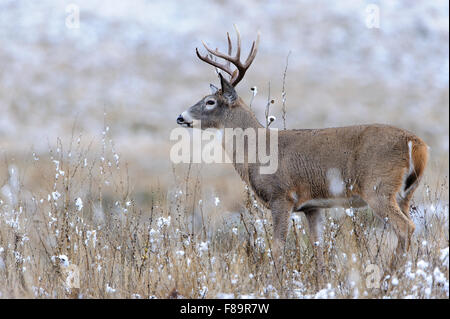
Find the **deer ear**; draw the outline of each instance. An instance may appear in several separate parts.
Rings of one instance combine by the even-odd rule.
[[[216,94],[219,90],[220,89],[215,86],[216,85],[211,84],[210,85],[211,93],[212,95]]]
[[[222,96],[227,100],[229,104],[233,104],[237,99],[237,94],[233,86],[223,77],[221,73],[219,73],[219,75],[221,83]]]

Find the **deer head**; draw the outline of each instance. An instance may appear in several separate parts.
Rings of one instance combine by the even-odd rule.
[[[201,120],[201,129],[212,128],[221,128],[226,127],[227,119],[235,118],[232,113],[240,113],[239,108],[246,108],[245,104],[241,102],[235,90],[235,86],[241,81],[254,59],[256,55],[259,42],[259,32],[256,40],[253,43],[249,54],[244,64],[240,61],[241,45],[240,33],[234,25],[237,36],[237,47],[235,56],[231,56],[232,50],[231,38],[227,32],[228,48],[228,54],[221,53],[217,50],[212,50],[203,42],[204,47],[209,53],[209,55],[202,56],[196,47],[196,55],[203,61],[227,73],[230,77],[230,81],[226,80],[220,72],[218,72],[221,84],[220,89],[210,83],[211,94],[204,97],[198,102],[187,110],[180,114],[177,119],[177,123],[183,126],[192,127],[193,120]],[[226,63],[221,63],[213,59],[213,56],[224,59]],[[230,64],[235,65],[235,70],[231,69]]]

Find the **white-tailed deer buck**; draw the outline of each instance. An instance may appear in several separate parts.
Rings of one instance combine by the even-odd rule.
[[[233,154],[229,154],[235,168],[242,178],[252,189],[260,201],[272,211],[274,230],[273,252],[276,262],[282,256],[291,212],[305,212],[309,225],[311,242],[314,248],[318,271],[323,270],[323,255],[319,239],[320,209],[335,207],[356,208],[368,205],[376,215],[390,223],[398,238],[396,257],[403,255],[409,248],[411,237],[415,227],[409,212],[409,203],[425,169],[428,155],[428,148],[424,141],[408,131],[387,125],[374,124],[333,128],[315,129],[283,130],[278,133],[278,170],[273,174],[260,174],[258,161],[239,163],[234,160]],[[240,62],[241,43],[237,28],[237,42],[236,55],[232,56],[232,44],[228,33],[228,54],[213,50],[203,43],[210,55],[203,56],[196,50],[198,57],[207,63],[231,75],[230,83],[219,74],[221,82],[220,90],[211,85],[213,93],[206,96],[178,117],[177,123],[191,127],[194,120],[201,120],[201,129],[214,128],[220,129],[227,128],[263,128],[252,111],[236,93],[235,87],[241,80],[254,59],[258,48],[259,36],[252,46],[248,57],[244,63]],[[222,64],[213,59],[213,56],[224,59],[226,63]],[[233,71],[230,67],[230,62],[237,68]]]

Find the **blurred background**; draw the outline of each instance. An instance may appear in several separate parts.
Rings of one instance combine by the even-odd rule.
[[[43,166],[29,166],[30,162],[48,153],[60,137],[63,146],[81,134],[83,143],[92,143],[92,155],[102,146],[103,131],[107,133],[122,163],[127,163],[130,184],[137,197],[145,201],[151,189],[169,190],[186,172],[186,165],[172,165],[169,158],[171,130],[176,127],[176,116],[209,92],[209,83],[218,83],[214,68],[198,60],[194,51],[203,41],[225,51],[227,30],[234,38],[233,23],[240,28],[245,56],[258,30],[261,34],[260,48],[254,63],[238,87],[238,92],[244,100],[250,101],[252,85],[259,89],[252,106],[262,123],[270,83],[270,96],[275,100],[270,113],[278,118],[272,126],[282,128],[281,112],[283,75],[287,57],[290,51],[286,80],[287,128],[318,128],[368,123],[386,123],[410,130],[424,139],[431,146],[431,159],[427,177],[431,179],[448,175],[449,129],[449,1],[255,1],[190,0],[186,1],[148,0],[118,1],[0,0],[0,187],[7,181],[11,166],[17,167],[25,188],[39,188],[41,180],[36,177]],[[237,210],[245,188],[231,165],[198,164],[191,167],[192,173],[200,179],[204,189],[220,199],[226,209]],[[371,4],[375,4],[379,10],[379,27],[368,27]],[[79,8],[79,25],[73,24],[73,9]]]

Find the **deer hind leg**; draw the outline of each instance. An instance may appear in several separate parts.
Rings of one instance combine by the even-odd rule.
[[[423,169],[419,172],[415,171],[406,177],[404,184],[401,188],[405,187],[397,194],[397,202],[400,208],[407,218],[411,218],[410,215],[410,202],[412,198],[414,193],[418,186],[422,176]]]
[[[407,191],[409,192],[399,193],[397,196],[397,203],[399,207],[405,216],[409,219],[411,219],[410,212],[410,201],[413,195],[414,191],[414,189],[410,190]]]
[[[275,265],[277,271],[282,270],[282,257],[284,253],[285,244],[288,230],[289,223],[289,219],[292,211],[293,206],[290,202],[283,200],[278,201],[274,201],[270,206],[271,209],[274,228],[273,233],[273,238],[272,252]]]
[[[396,200],[395,195],[382,195],[378,194],[368,198],[366,200],[369,205],[377,216],[388,222],[393,228],[397,236],[398,240],[396,251],[391,263],[391,267],[395,267],[403,257],[404,255],[409,249],[411,238],[415,228],[415,226],[411,219],[400,208]]]

